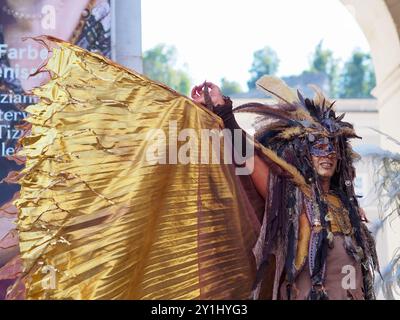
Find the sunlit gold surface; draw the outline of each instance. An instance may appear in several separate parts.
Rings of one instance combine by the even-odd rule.
[[[27,157],[25,176],[21,182],[21,197],[16,203],[19,210],[20,247],[26,275],[27,299],[247,299],[255,276],[251,251],[257,236],[258,228],[255,211],[246,206],[244,193],[231,165],[181,164],[150,165],[146,160],[145,151],[150,141],[145,137],[151,128],[162,128],[167,134],[170,120],[176,121],[178,129],[191,128],[200,136],[200,128],[220,128],[222,121],[206,110],[165,87],[127,70],[95,54],[90,54],[79,48],[52,38],[58,44],[46,68],[53,73],[52,81],[33,92],[42,99],[40,103],[28,108],[32,134],[23,140],[24,153]],[[49,277],[51,268],[55,268],[55,288],[51,288]]]

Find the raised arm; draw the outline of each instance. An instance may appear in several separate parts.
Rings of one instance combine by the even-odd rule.
[[[226,128],[232,131],[232,135],[233,139],[232,143],[234,148],[236,148],[239,153],[243,154],[243,150],[239,150],[238,145],[243,146],[240,148],[245,148],[246,133],[239,126],[233,114],[232,105],[232,101],[228,98],[223,96],[219,87],[211,82],[206,82],[201,85],[196,86],[192,89],[191,96],[194,101],[201,104],[206,105],[205,87],[207,86],[209,90],[209,94],[213,107],[213,112],[220,116],[223,121]],[[268,187],[269,167],[260,157],[255,154],[253,157],[249,158],[246,162],[249,167],[252,163],[254,165],[254,169],[252,171],[251,177],[256,189],[261,196],[265,199],[268,192]],[[234,130],[242,130],[242,144],[235,143],[235,136],[233,133]]]

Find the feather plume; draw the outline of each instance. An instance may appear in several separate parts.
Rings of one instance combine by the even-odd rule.
[[[323,93],[322,89],[316,85],[312,84],[309,85],[309,89],[310,88],[315,92],[314,101],[315,105],[320,106],[323,111],[325,111],[325,108],[327,108],[333,103],[327,99]]]
[[[268,95],[271,95],[277,99],[279,103],[286,103],[290,104],[297,103],[301,104],[296,92],[291,88],[282,80],[276,77],[270,76],[264,76],[259,79],[256,83],[258,89],[262,91]]]
[[[277,106],[271,106],[254,103],[250,103],[238,107],[233,111],[236,113],[251,113],[265,116],[278,119],[289,121],[293,120],[291,112],[282,109]]]

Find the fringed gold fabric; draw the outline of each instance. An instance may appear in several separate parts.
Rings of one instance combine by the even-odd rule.
[[[51,74],[51,81],[33,91],[40,99],[39,103],[28,108],[29,116],[27,120],[32,126],[31,134],[24,138],[22,156],[26,156],[26,166],[21,182],[21,196],[16,202],[19,212],[18,225],[21,255],[24,266],[24,281],[27,299],[248,299],[254,281],[255,265],[251,251],[258,236],[260,210],[251,205],[243,186],[232,165],[190,163],[186,164],[150,164],[146,159],[146,151],[158,136],[148,134],[151,129],[162,129],[167,135],[167,150],[171,139],[168,134],[172,120],[178,131],[189,128],[199,136],[202,128],[221,129],[222,121],[207,110],[164,86],[126,69],[100,56],[53,38],[41,39],[53,44],[52,55],[45,67]],[[200,144],[195,144],[195,154]],[[178,143],[178,148],[187,142]],[[171,153],[167,151],[167,160]]]

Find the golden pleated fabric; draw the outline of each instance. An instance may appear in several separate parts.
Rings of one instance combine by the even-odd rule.
[[[146,151],[159,135],[149,135],[150,129],[162,129],[166,134],[168,148],[172,140],[168,135],[172,123],[178,131],[190,128],[200,137],[202,128],[221,129],[221,119],[184,97],[162,85],[124,68],[98,55],[53,38],[46,38],[46,42],[56,44],[45,68],[52,73],[52,80],[33,92],[41,99],[39,104],[28,107],[29,116],[27,121],[32,124],[31,134],[23,139],[22,155],[26,156],[26,166],[21,184],[21,196],[16,203],[19,210],[18,224],[21,255],[24,266],[26,297],[30,299],[245,299],[249,298],[254,278],[254,259],[251,251],[257,239],[260,223],[256,216],[262,214],[261,204],[250,197],[255,193],[245,189],[243,182],[249,179],[236,177],[233,165],[191,163],[163,164],[149,163],[146,158]],[[185,145],[188,141],[180,141],[178,147]],[[196,141],[194,150],[200,150]],[[167,161],[171,153],[167,150]]]

